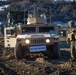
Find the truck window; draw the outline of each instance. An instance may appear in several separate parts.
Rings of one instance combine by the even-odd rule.
[[[14,30],[12,29],[10,30],[6,30],[6,34],[9,34],[14,35]]]
[[[22,33],[33,33],[37,30],[36,29],[35,27],[22,27]]]
[[[54,27],[39,27],[39,32],[49,32],[50,30],[54,30]]]

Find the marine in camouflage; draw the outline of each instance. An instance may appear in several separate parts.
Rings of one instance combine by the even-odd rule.
[[[76,41],[75,36],[75,32],[73,31],[71,35],[71,44],[70,42],[71,46],[70,48],[71,52],[70,50],[71,54],[71,58],[74,59],[75,59],[76,49]]]
[[[70,49],[71,57],[74,61],[76,57],[76,45],[75,32],[76,30],[74,28],[74,22],[72,21],[71,20],[68,24],[70,28],[70,36],[71,34],[70,39]]]

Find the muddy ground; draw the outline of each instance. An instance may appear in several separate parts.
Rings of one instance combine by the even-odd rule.
[[[15,59],[13,50],[7,50],[7,52],[1,44],[0,49],[0,75],[76,75],[76,62],[71,62],[70,59],[70,49],[69,48],[65,48],[64,46],[64,48],[60,48],[61,53],[61,57],[59,59],[55,59],[43,58],[37,58],[37,59],[33,61],[33,60],[24,59],[18,60]]]

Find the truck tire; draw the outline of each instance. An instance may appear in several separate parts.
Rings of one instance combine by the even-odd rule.
[[[53,49],[53,58],[55,58],[56,59],[60,57],[60,48],[59,43],[55,43]]]
[[[23,58],[23,54],[21,48],[22,50],[22,47],[20,43],[18,46],[18,43],[15,47],[14,51],[15,57],[16,59],[20,59]]]

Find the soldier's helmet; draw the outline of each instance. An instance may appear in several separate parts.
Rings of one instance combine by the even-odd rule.
[[[68,24],[69,27],[74,27],[74,21],[69,21]]]

